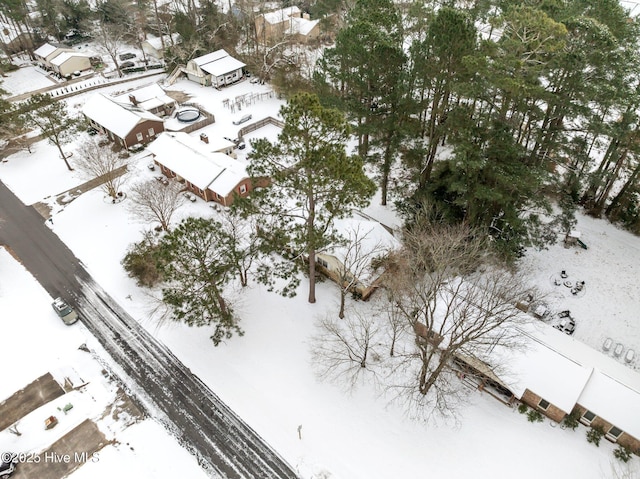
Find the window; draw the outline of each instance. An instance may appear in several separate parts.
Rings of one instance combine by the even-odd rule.
[[[239,190],[240,194],[243,194],[247,192],[247,188],[245,184],[241,184]]]
[[[612,438],[610,439],[616,440],[620,437],[623,432],[623,431],[615,426],[612,426],[607,433],[607,437]]]
[[[143,137],[142,133],[138,133],[137,132],[136,137],[138,141],[142,141],[143,139]]]
[[[582,416],[580,421],[584,424],[589,425],[596,417],[596,415],[592,412],[587,410]]]
[[[316,258],[316,262],[325,268],[328,268],[328,262],[318,257]]]
[[[153,136],[155,135],[154,128],[149,128],[148,130],[149,136]]]
[[[549,402],[543,399],[542,398],[538,404],[538,406],[539,408],[546,411],[549,408],[550,404]]]

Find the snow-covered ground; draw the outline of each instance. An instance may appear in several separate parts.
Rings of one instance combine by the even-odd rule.
[[[54,212],[52,229],[64,240],[104,288],[187,365],[299,471],[303,478],[357,479],[361,478],[422,477],[427,470],[432,477],[571,477],[590,478],[613,477],[613,446],[605,440],[598,449],[585,441],[585,428],[581,426],[575,431],[565,430],[548,421],[531,425],[525,417],[481,392],[472,393],[470,404],[461,409],[461,425],[415,423],[367,385],[349,394],[336,385],[319,382],[312,369],[309,347],[317,317],[337,312],[338,291],[329,281],[318,285],[316,305],[307,304],[303,281],[297,298],[285,299],[254,285],[234,292],[245,335],[213,348],[209,328],[191,328],[175,323],[159,323],[150,313],[153,303],[147,292],[137,287],[119,265],[129,244],[138,240],[144,227],[128,213],[126,200],[114,205],[104,200],[102,192],[94,189]],[[546,301],[553,310],[570,309],[578,322],[575,337],[597,347],[604,336],[618,337],[630,345],[639,337],[631,322],[638,309],[637,284],[640,240],[601,221],[580,216],[578,227],[589,250],[565,249],[560,245],[543,252],[531,252],[521,266],[533,275],[540,287],[551,291]],[[252,113],[253,121],[276,114],[282,102],[268,93],[268,87],[244,82],[219,91],[181,80],[169,89],[183,91],[216,116],[216,122],[205,130],[210,138],[216,135],[236,138],[238,129],[231,120]],[[81,182],[78,172],[69,172],[43,141],[32,153],[18,153],[0,165],[0,178],[29,205]],[[145,421],[116,434],[120,443],[150,440],[154,450],[158,426]],[[550,278],[564,268],[573,280],[585,280],[586,290],[579,298],[550,284]],[[0,399],[39,375],[39,366],[19,367],[9,386],[0,385]],[[109,448],[101,457],[145,462],[144,446],[137,446],[134,453]],[[235,113],[224,105],[224,100],[252,93],[267,93]],[[174,220],[193,214],[209,216],[214,210],[200,200],[185,205]],[[92,463],[79,469],[72,477],[111,477],[112,470]],[[18,305],[0,303],[3,329],[23,320],[15,311]],[[136,157],[129,182],[154,175],[145,166],[148,162],[143,153]],[[373,204],[366,212],[388,224],[398,224],[392,211]],[[26,348],[35,341],[33,330],[17,331],[13,342]],[[82,325],[64,328],[47,312],[47,319],[68,336],[82,334]],[[269,126],[251,134],[276,138],[277,128]],[[155,463],[139,462],[134,470],[149,475]],[[78,109],[88,93],[73,98],[69,108]],[[0,297],[4,297],[4,269],[0,267]],[[240,152],[239,161],[244,161],[251,145]],[[0,365],[10,360],[2,349]],[[198,477],[183,471],[182,477]]]

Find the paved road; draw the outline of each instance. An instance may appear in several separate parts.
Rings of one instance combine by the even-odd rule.
[[[24,206],[0,181],[0,244],[6,245],[52,296],[60,295],[76,307],[83,322],[118,364],[121,382],[147,407],[147,412],[162,422],[184,445],[197,454],[202,465],[213,477],[248,479],[274,478],[293,479],[298,477],[288,464],[163,345],[150,335],[96,284],[73,254],[45,224],[44,220],[33,208]]]

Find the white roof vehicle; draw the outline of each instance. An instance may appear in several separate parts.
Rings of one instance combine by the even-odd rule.
[[[77,313],[61,298],[59,297],[53,301],[52,306],[57,315],[59,316],[66,325],[70,325],[76,322],[78,319]]]

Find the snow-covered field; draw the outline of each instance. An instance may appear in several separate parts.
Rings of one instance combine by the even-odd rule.
[[[52,228],[79,257],[99,283],[136,318],[167,346],[299,471],[301,477],[339,479],[428,477],[569,477],[592,478],[612,477],[617,462],[612,455],[613,446],[604,440],[598,449],[585,441],[585,427],[567,431],[548,421],[531,425],[524,416],[478,391],[461,411],[461,425],[424,424],[411,421],[368,386],[347,394],[338,386],[319,382],[312,371],[309,348],[316,318],[337,310],[338,292],[329,281],[318,285],[316,305],[307,304],[303,281],[298,297],[286,300],[255,285],[235,292],[245,337],[236,337],[214,349],[208,328],[190,328],[176,323],[159,323],[150,313],[153,300],[128,277],[119,264],[129,244],[138,240],[144,227],[128,214],[126,201],[115,205],[105,201],[100,190],[92,190],[54,212]],[[552,310],[570,309],[578,321],[575,337],[597,348],[605,337],[617,338],[640,351],[640,329],[631,323],[638,311],[639,239],[598,220],[580,216],[577,228],[590,249],[565,249],[559,244],[544,252],[531,252],[521,265],[549,295],[544,299]],[[169,89],[183,91],[216,116],[216,123],[206,128],[207,136],[238,136],[232,120],[249,112],[255,120],[276,115],[281,101],[268,94],[268,87],[244,82],[219,91],[182,80]],[[0,178],[29,205],[82,182],[78,172],[70,172],[43,141],[31,153],[18,153],[0,165]],[[111,446],[102,453],[100,464],[86,464],[71,477],[113,477],[114,470],[102,463],[135,462],[128,477],[162,477],[151,457],[169,457],[176,445],[158,432],[159,426],[147,420],[115,434],[121,444],[131,443],[135,452]],[[84,333],[81,324],[65,329],[49,311],[47,295],[41,289],[42,314],[32,316],[58,330],[62,336],[60,349],[51,345],[50,357],[61,357],[41,364],[26,354],[19,363],[0,349],[0,364],[21,364],[7,383],[0,384],[0,400],[43,373],[42,364],[69,364]],[[38,344],[34,329],[17,327],[24,319],[15,312],[20,305],[8,301],[7,277],[9,259],[0,257],[0,305],[3,336],[8,327],[16,350]],[[585,280],[585,293],[576,298],[549,279],[564,268],[573,280]],[[224,106],[224,100],[252,93],[266,93],[235,113]],[[175,221],[190,214],[211,215],[213,210],[201,200],[185,205]],[[152,175],[143,154],[137,157],[129,181]],[[373,205],[366,212],[388,224],[395,222],[393,211]],[[270,126],[251,135],[275,138],[278,129]],[[70,109],[78,109],[89,93],[70,99]],[[199,477],[189,469],[180,472],[181,477]],[[244,161],[250,145],[238,157]]]

